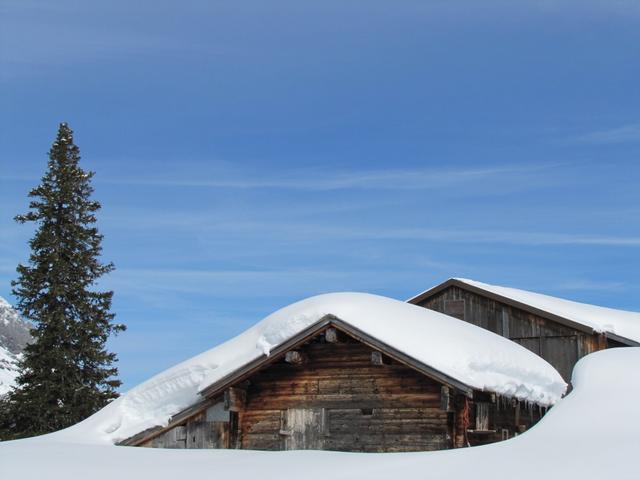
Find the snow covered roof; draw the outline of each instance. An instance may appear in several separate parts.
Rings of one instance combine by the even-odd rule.
[[[408,300],[411,303],[417,303],[451,285],[456,285],[463,288],[480,290],[486,293],[497,297],[504,302],[538,314],[545,313],[550,317],[562,323],[568,323],[591,332],[605,333],[614,338],[632,341],[624,343],[640,344],[640,313],[613,309],[599,306],[581,303],[523,290],[512,288],[492,285],[464,278],[453,278]]]
[[[284,343],[331,316],[423,364],[474,389],[493,392],[543,405],[551,405],[561,398],[567,386],[556,370],[541,358],[515,343],[475,326],[448,316],[403,302],[379,296],[359,293],[336,293],[317,296],[295,303],[275,312],[233,339],[161,373],[131,390],[80,424],[58,433],[62,438],[83,439],[93,438],[98,443],[115,443],[151,427],[167,425],[171,416],[202,401],[200,393],[248,364],[268,355]]]

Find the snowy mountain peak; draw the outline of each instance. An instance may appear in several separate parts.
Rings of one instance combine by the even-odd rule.
[[[15,320],[15,318],[18,318],[18,314],[12,307],[4,298],[0,297],[0,324],[7,324]]]
[[[0,396],[8,392],[13,385],[19,372],[17,363],[25,346],[31,339],[30,330],[31,326],[28,322],[21,318],[18,313],[4,298],[0,297]]]
[[[31,338],[29,331],[31,327],[29,323],[20,317],[18,313],[4,298],[0,297],[0,346],[3,347],[13,354],[20,354]]]

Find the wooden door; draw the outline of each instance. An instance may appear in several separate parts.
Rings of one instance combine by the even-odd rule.
[[[282,411],[281,429],[280,433],[283,438],[283,450],[295,450],[312,449],[319,450],[323,449],[324,443],[325,415],[325,409],[319,408],[295,408]]]

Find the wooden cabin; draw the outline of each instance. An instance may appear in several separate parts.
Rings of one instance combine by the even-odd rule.
[[[457,378],[434,368],[385,343],[384,338],[376,337],[332,315],[325,316],[265,354],[241,366],[200,391],[201,401],[174,415],[165,426],[153,427],[123,441],[119,445],[168,448],[198,448],[274,450],[312,449],[360,452],[399,452],[439,450],[485,444],[514,437],[534,425],[546,411],[542,406],[499,395],[491,391],[480,391]]]
[[[578,360],[589,353],[607,348],[640,345],[640,314],[579,303],[515,289],[490,285],[466,279],[450,279],[408,300],[407,302],[452,316],[488,330],[518,343],[541,357],[554,366],[566,381],[570,382],[573,368]]]

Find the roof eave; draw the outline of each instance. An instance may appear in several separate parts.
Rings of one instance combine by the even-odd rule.
[[[627,346],[636,347],[640,346],[640,342],[624,337],[618,335],[610,332],[606,332],[605,335],[607,338],[623,344]]]

